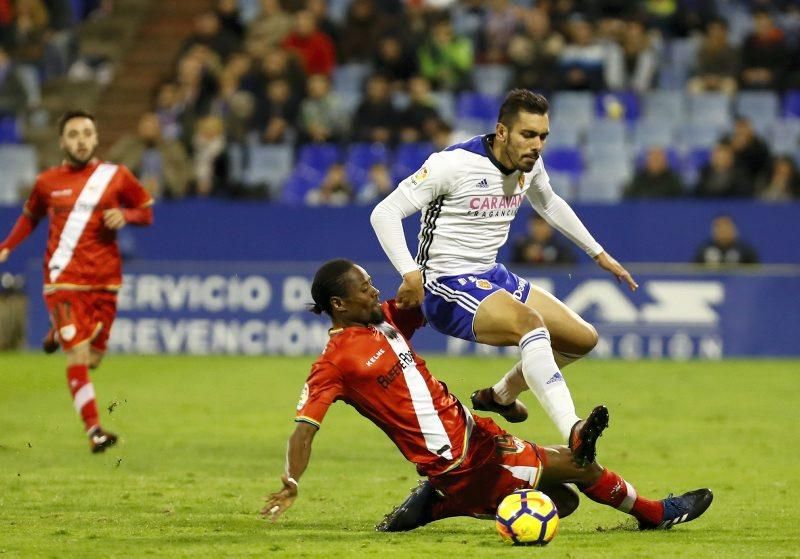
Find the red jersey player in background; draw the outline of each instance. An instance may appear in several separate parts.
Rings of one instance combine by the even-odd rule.
[[[83,111],[72,111],[64,114],[59,121],[60,147],[64,155],[64,164],[45,171],[39,175],[20,217],[5,240],[0,243],[0,264],[7,259],[11,251],[31,233],[42,218],[49,217],[49,233],[44,262],[44,298],[49,311],[53,328],[45,341],[45,350],[55,350],[59,342],[66,355],[68,384],[76,409],[81,416],[88,434],[92,452],[102,452],[117,442],[117,436],[101,428],[94,391],[87,369],[99,366],[105,351],[110,331],[116,312],[116,293],[122,284],[121,259],[116,240],[116,231],[128,224],[145,226],[152,223],[152,198],[128,169],[123,166],[101,161],[94,157],[99,142],[93,115]],[[54,342],[53,332],[57,333],[58,342]]]
[[[581,467],[568,446],[539,446],[512,436],[489,419],[473,415],[441,382],[431,375],[424,362],[410,347],[407,340],[425,321],[418,309],[400,311],[392,300],[382,304],[366,270],[347,260],[333,260],[323,265],[316,273],[311,289],[315,313],[326,312],[332,319],[331,339],[313,366],[297,407],[296,428],[288,442],[286,470],[281,478],[282,488],[268,497],[262,514],[274,520],[296,501],[300,478],[309,464],[312,442],[330,405],[338,399],[347,402],[384,431],[422,476],[429,478],[375,528],[380,531],[406,531],[446,517],[462,516],[493,517],[502,498],[520,488],[538,488],[553,499],[562,518],[577,508],[578,497],[566,483],[574,483],[588,498],[635,516],[641,529],[665,528],[697,518],[710,506],[713,496],[707,488],[660,500],[644,499],[625,479],[594,462]],[[586,420],[604,429],[609,415],[604,406],[597,406]]]

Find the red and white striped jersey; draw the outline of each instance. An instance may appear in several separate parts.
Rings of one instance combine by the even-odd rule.
[[[416,464],[420,475],[437,475],[454,468],[463,461],[473,422],[472,417],[445,385],[430,374],[423,359],[414,353],[406,339],[425,322],[420,310],[400,311],[391,300],[382,304],[386,320],[380,324],[368,326],[353,326],[332,332],[331,338],[322,354],[313,365],[297,407],[296,421],[304,421],[319,427],[331,403],[339,399],[351,405],[385,432],[408,460]]]
[[[39,175],[24,208],[26,213],[35,219],[49,217],[49,234],[44,263],[44,282],[46,292],[58,289],[118,289],[122,283],[120,255],[116,241],[116,232],[104,226],[102,215],[105,210],[113,208],[135,208],[144,207],[152,203],[151,197],[127,167],[94,160],[82,168],[77,169],[65,164],[45,171]]]

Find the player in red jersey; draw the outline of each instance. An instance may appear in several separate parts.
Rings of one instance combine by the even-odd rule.
[[[99,143],[93,115],[82,110],[64,113],[59,122],[60,147],[64,155],[64,164],[45,171],[39,175],[20,217],[5,240],[0,243],[0,264],[7,259],[11,251],[31,233],[43,217],[49,218],[49,234],[44,261],[44,298],[49,311],[53,328],[45,341],[45,350],[54,343],[54,332],[67,357],[67,380],[75,407],[84,422],[92,452],[102,452],[117,442],[117,436],[102,429],[99,420],[94,390],[87,370],[99,366],[107,346],[107,341],[116,313],[116,294],[122,283],[120,255],[116,240],[116,232],[127,224],[145,226],[152,223],[152,198],[127,168],[94,158]]]
[[[383,430],[426,480],[376,527],[379,531],[406,531],[433,521],[454,516],[493,517],[502,498],[520,488],[538,488],[553,497],[562,518],[577,508],[577,495],[565,484],[573,483],[591,499],[634,516],[642,529],[664,528],[699,517],[709,506],[713,497],[707,488],[656,501],[640,497],[632,485],[616,474],[594,462],[582,467],[576,464],[568,446],[539,446],[510,435],[489,419],[473,415],[441,382],[431,375],[424,361],[410,347],[407,340],[425,321],[418,309],[400,311],[392,300],[381,304],[367,271],[347,260],[333,260],[320,267],[311,286],[315,312],[330,314],[333,323],[328,344],[313,366],[297,407],[296,428],[288,442],[286,470],[281,478],[282,488],[268,497],[262,514],[274,520],[296,501],[300,477],[308,466],[313,439],[330,405],[337,400],[344,400]],[[586,420],[604,428],[609,418],[606,408],[598,405]]]

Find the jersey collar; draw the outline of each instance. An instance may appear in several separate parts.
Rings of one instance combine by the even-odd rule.
[[[483,136],[482,141],[487,157],[497,169],[501,171],[505,175],[511,175],[515,170],[506,167],[495,157],[492,149],[494,140],[496,135],[493,133],[491,134],[487,134]]]

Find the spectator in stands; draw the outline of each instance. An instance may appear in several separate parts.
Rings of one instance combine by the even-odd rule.
[[[631,182],[624,191],[624,198],[662,198],[681,197],[684,192],[684,185],[679,175],[671,169],[666,151],[661,147],[651,147],[647,151],[643,168],[638,170]]]
[[[782,202],[789,201],[793,199],[800,198],[800,172],[795,162],[790,155],[779,155],[773,158],[771,172],[761,182],[758,189],[758,198],[765,201],[772,202]]]
[[[624,80],[623,88],[640,93],[647,92],[653,87],[658,69],[658,55],[657,50],[643,23],[633,20],[626,24],[622,41],[623,68]]]
[[[216,13],[220,27],[220,31],[231,37],[235,37],[237,46],[240,46],[244,37],[245,29],[241,22],[241,16],[239,10],[238,0],[217,0],[216,5]]]
[[[339,28],[335,22],[329,17],[327,0],[306,0],[306,9],[310,11],[315,17],[317,28],[331,39],[336,46],[339,35]]]
[[[316,74],[309,77],[308,82],[308,96],[301,102],[299,123],[300,143],[314,142],[321,143],[342,141],[346,138],[348,120],[347,115],[339,97],[331,91],[330,79],[322,74]]]
[[[204,68],[203,63],[199,57],[191,53],[187,53],[178,62],[177,85],[177,103],[181,108],[179,119],[183,143],[187,146],[191,146],[191,139],[197,119],[208,114],[217,89],[217,84],[211,73]]]
[[[9,39],[10,43],[10,52],[17,65],[30,65],[44,71],[45,61],[46,38],[48,33],[49,15],[43,0],[18,0],[15,5],[15,15]]]
[[[305,96],[306,88],[306,75],[299,61],[287,51],[281,48],[272,48],[265,54],[262,65],[252,64],[250,71],[241,78],[242,88],[250,92],[257,98],[263,94],[269,82],[279,79],[286,80],[289,84],[292,97],[298,100]]]
[[[386,35],[391,28],[391,24],[387,18],[375,8],[374,0],[353,0],[348,9],[346,18],[339,36],[338,50],[342,64],[355,62],[364,63],[369,62],[373,55],[378,49],[378,44],[382,36]]]
[[[181,116],[183,108],[180,100],[179,87],[176,83],[168,81],[160,84],[156,92],[154,102],[155,112],[158,117],[162,134],[165,139],[172,140],[182,137]]]
[[[559,60],[559,70],[561,74],[562,88],[572,90],[587,90],[598,91],[604,89],[620,89],[623,84],[623,60],[621,47],[615,43],[609,42],[602,43],[595,38],[593,25],[581,15],[577,14],[570,19],[568,26],[569,34],[569,42],[560,53]]]
[[[474,45],[479,45],[481,41],[481,36],[486,26],[486,20],[488,7],[483,0],[461,0],[454,5],[451,11],[451,19],[455,33],[466,38]]]
[[[417,52],[421,74],[431,82],[436,90],[440,89],[460,91],[471,87],[471,72],[473,65],[473,48],[468,39],[454,35],[450,19],[441,19],[432,26],[429,38],[420,46]]]
[[[574,254],[569,246],[556,236],[554,229],[540,216],[535,213],[531,213],[527,222],[527,235],[519,238],[514,242],[512,257],[512,262],[519,264],[559,265],[575,263],[576,259]]]
[[[448,123],[441,119],[436,124],[431,140],[433,145],[433,152],[441,151],[454,144],[453,137],[453,128]]]
[[[353,187],[349,182],[344,165],[340,163],[336,163],[329,168],[322,182],[319,187],[311,190],[306,194],[305,203],[311,206],[344,206],[349,204],[352,198]]]
[[[739,116],[735,121],[734,129],[730,141],[734,151],[735,165],[745,179],[753,184],[769,172],[771,157],[769,148],[765,141],[756,134],[749,119]]]
[[[21,115],[27,106],[27,96],[25,88],[17,73],[16,68],[6,51],[0,46],[0,116],[7,115]]]
[[[292,20],[291,15],[284,11],[279,0],[260,0],[260,11],[258,15],[249,25],[246,34],[246,41],[249,45],[254,42],[266,41],[268,47],[280,44],[287,35],[291,32],[292,26]]]
[[[513,71],[510,87],[551,91],[557,88],[558,83],[557,62],[565,43],[562,36],[551,29],[549,14],[543,9],[536,8],[525,11],[522,17],[522,27],[512,37],[508,47],[508,58]]]
[[[511,39],[516,29],[523,10],[507,0],[492,0],[487,3],[488,9],[477,45],[477,59],[483,64],[503,64],[507,62],[507,50]]]
[[[146,113],[140,117],[136,134],[127,134],[120,138],[112,147],[108,155],[109,159],[126,166],[135,174],[142,184],[155,199],[165,197],[174,199],[185,197],[191,178],[191,167],[188,155],[182,144],[175,140],[167,140],[162,137],[158,115],[154,113]]]
[[[363,186],[357,197],[357,202],[363,204],[375,203],[381,200],[391,193],[396,186],[393,180],[386,164],[382,163],[375,163],[370,167],[366,184]]]
[[[292,32],[283,39],[281,45],[288,50],[295,53],[299,58],[305,71],[306,75],[319,74],[331,75],[336,63],[336,53],[332,39],[316,28],[316,19],[313,13],[307,10],[301,10],[294,15]]]
[[[696,197],[709,198],[747,197],[752,196],[754,189],[753,183],[744,178],[736,168],[733,148],[728,141],[723,140],[717,143],[712,150],[710,161],[702,170],[695,192]]]
[[[756,250],[749,244],[739,238],[737,226],[730,215],[719,215],[712,220],[711,227],[711,238],[699,246],[695,254],[694,262],[711,266],[748,264],[757,264],[759,260]]]
[[[226,146],[226,141],[223,121],[218,116],[204,116],[197,121],[192,141],[192,162],[195,181],[195,193],[199,196],[208,196],[212,194],[224,194],[227,188],[227,160],[225,152]]]
[[[745,40],[742,47],[742,69],[740,75],[741,87],[745,89],[779,89],[783,87],[786,70],[789,60],[790,52],[782,30],[776,27],[769,12],[761,8],[753,13],[754,30]]]
[[[399,116],[391,101],[391,94],[387,78],[381,74],[373,74],[368,78],[366,86],[366,95],[364,99],[359,105],[352,119],[352,139],[357,142],[369,142],[390,143],[394,141],[398,125]]]
[[[203,45],[218,55],[223,61],[227,59],[229,55],[238,49],[239,43],[238,37],[228,29],[222,27],[218,14],[213,11],[204,11],[195,16],[194,22],[194,32],[185,40],[180,52],[183,54],[190,50],[194,45]]]
[[[737,48],[729,44],[727,22],[721,18],[714,18],[707,25],[705,34],[698,52],[692,75],[687,84],[689,92],[695,94],[718,91],[730,95],[734,94],[738,88],[736,78],[740,63],[740,54]]]
[[[392,34],[382,36],[379,40],[372,63],[374,68],[378,68],[390,80],[392,89],[397,92],[403,89],[406,81],[416,74],[418,70],[416,55],[399,36]]]
[[[406,143],[425,141],[430,141],[436,131],[440,118],[436,108],[437,103],[431,92],[430,82],[422,76],[415,76],[409,80],[408,86],[410,101],[408,106],[401,113],[399,118],[400,128],[400,141]]]
[[[299,109],[299,100],[292,96],[288,81],[283,79],[277,79],[269,82],[267,86],[266,97],[257,101],[254,113],[254,128],[259,132],[262,142],[269,144],[283,143],[293,141],[294,127]]]

